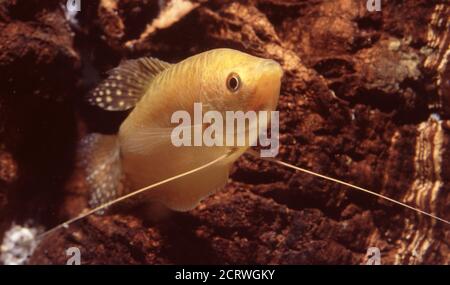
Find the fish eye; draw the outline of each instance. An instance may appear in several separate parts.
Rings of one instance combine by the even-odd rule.
[[[240,89],[241,84],[241,80],[238,74],[233,72],[227,77],[227,79],[226,83],[228,90],[230,90],[231,92],[235,92]]]

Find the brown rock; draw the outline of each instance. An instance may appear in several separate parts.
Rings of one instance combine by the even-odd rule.
[[[6,206],[12,216],[33,217],[39,212],[40,222],[48,226],[74,216],[85,208],[88,195],[82,172],[74,165],[73,156],[77,139],[86,131],[114,132],[125,114],[111,115],[86,107],[79,99],[109,69],[125,58],[150,55],[174,62],[201,51],[218,47],[231,47],[279,61],[285,70],[280,101],[280,159],[367,188],[449,219],[449,123],[446,109],[448,64],[443,56],[448,48],[448,29],[442,29],[434,18],[445,18],[447,11],[428,1],[383,2],[382,12],[367,12],[364,1],[289,1],[269,0],[247,1],[193,1],[195,8],[166,27],[148,30],[161,9],[154,1],[90,1],[78,16],[79,25],[70,27],[57,0],[40,7],[36,1],[10,1],[0,4],[0,83],[5,93],[0,94],[0,142],[5,144],[18,168],[17,192],[8,198]],[[149,222],[137,211],[113,211],[102,216],[93,216],[44,238],[29,263],[63,264],[68,260],[64,250],[72,246],[80,247],[83,264],[185,264],[364,264],[367,247],[380,247],[383,264],[449,264],[448,227],[408,210],[360,192],[244,155],[234,166],[229,185],[188,213],[173,213],[160,222]],[[429,39],[429,31],[433,31],[440,45]],[[433,112],[440,113],[442,120],[430,118]],[[25,2],[34,4],[33,9],[24,9]],[[74,104],[79,111],[75,117]]]

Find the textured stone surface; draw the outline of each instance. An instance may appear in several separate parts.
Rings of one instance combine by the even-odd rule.
[[[57,0],[43,7],[24,9],[31,1],[11,1],[0,4],[0,81],[4,91],[0,96],[0,141],[17,165],[18,177],[13,190],[0,180],[0,205],[10,215],[1,222],[3,228],[19,215],[22,219],[39,217],[38,222],[48,227],[66,218],[75,216],[86,207],[87,194],[82,172],[74,166],[73,155],[76,142],[86,131],[114,132],[125,114],[109,114],[87,107],[80,99],[100,78],[104,72],[118,64],[121,59],[149,55],[173,62],[204,50],[219,47],[231,47],[279,61],[285,70],[279,107],[281,140],[279,159],[365,187],[446,218],[450,219],[450,152],[450,125],[448,109],[449,10],[444,1],[388,1],[379,13],[368,13],[364,1],[349,0],[329,1],[283,1],[275,0],[241,1],[192,1],[193,9],[180,14],[166,26],[154,29],[159,10],[158,1],[110,0],[90,1],[84,5],[76,23],[70,26]],[[75,245],[81,249],[83,264],[131,263],[246,264],[264,263],[279,264],[364,264],[366,249],[371,246],[380,247],[384,264],[449,264],[449,228],[426,217],[365,194],[266,162],[244,156],[235,164],[229,185],[201,203],[195,210],[185,213],[172,213],[162,221],[154,222],[143,219],[142,211],[117,211],[101,216],[94,216],[45,238],[31,259],[31,263],[66,263],[65,249]]]

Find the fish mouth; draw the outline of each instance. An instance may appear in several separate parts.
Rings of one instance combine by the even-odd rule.
[[[284,73],[282,68],[280,64],[274,60],[268,59],[264,59],[258,66],[258,72],[260,75],[255,92],[255,96],[253,101],[254,105],[253,105],[256,110],[271,111],[275,110],[277,105],[280,91],[281,81]]]
[[[275,80],[276,79],[281,81],[283,74],[284,73],[282,68],[280,64],[277,62],[271,59],[265,59],[260,65],[260,69],[264,76],[265,75],[273,76]]]

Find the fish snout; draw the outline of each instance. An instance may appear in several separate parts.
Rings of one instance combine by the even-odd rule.
[[[254,100],[254,108],[258,110],[264,110],[268,111],[275,110],[278,102],[279,93],[280,93],[281,80],[283,76],[283,70],[280,64],[272,59],[266,59],[258,65],[258,72],[260,75],[256,89],[256,92]]]
[[[268,76],[273,77],[273,80],[281,80],[282,77],[284,72],[280,64],[274,60],[270,59],[266,59],[261,63],[260,64],[260,70],[262,74],[262,76]]]

